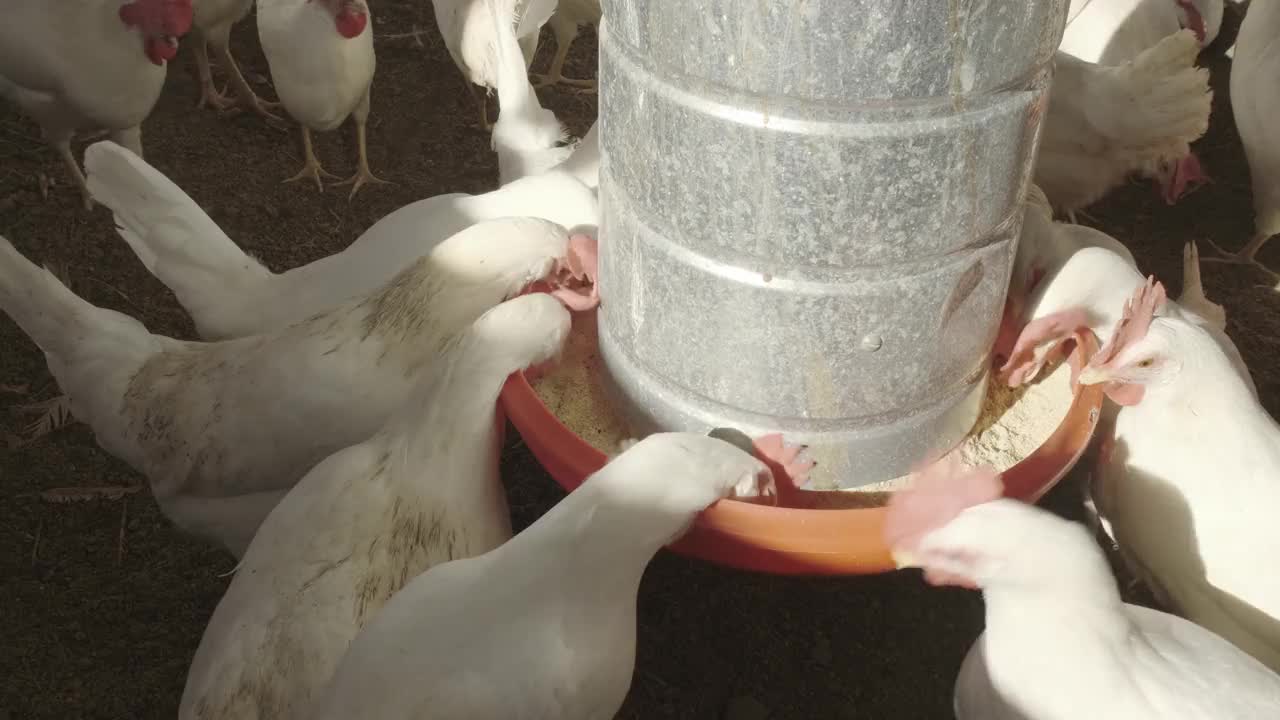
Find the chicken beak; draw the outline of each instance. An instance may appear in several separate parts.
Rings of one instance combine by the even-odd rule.
[[[892,550],[891,555],[896,567],[902,569],[921,567],[920,563],[914,554],[908,551],[898,550]]]
[[[1087,366],[1080,373],[1077,379],[1077,383],[1082,386],[1095,385],[1107,382],[1111,380],[1110,373],[1101,367]]]

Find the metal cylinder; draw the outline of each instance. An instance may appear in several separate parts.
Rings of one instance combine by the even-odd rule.
[[[818,463],[811,488],[857,487],[901,476],[923,457],[955,447],[976,423],[985,393],[989,352],[997,330],[1047,95],[1052,56],[1062,34],[1068,0],[605,0],[600,36],[601,349],[606,385],[638,430],[735,427],[752,434],[777,431],[809,446]]]

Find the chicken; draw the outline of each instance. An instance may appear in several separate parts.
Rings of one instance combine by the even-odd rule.
[[[500,111],[492,132],[492,145],[498,156],[500,185],[505,185],[519,178],[543,173],[567,159],[574,150],[566,144],[567,131],[551,110],[542,107],[530,82],[515,34],[514,9],[495,0],[486,0],[494,27],[496,80]]]
[[[1119,65],[1133,60],[1163,39],[1183,28],[1189,29],[1196,34],[1199,47],[1204,48],[1217,37],[1224,11],[1223,0],[1072,0],[1059,50],[1084,62],[1105,65]]]
[[[1175,202],[1192,184],[1204,180],[1197,158],[1190,153],[1190,144],[1207,131],[1211,100],[1207,70],[1195,67],[1198,47],[1194,33],[1184,29],[1164,39],[1127,64],[1111,67],[1089,64],[1060,52],[1055,57],[1056,70],[1035,169],[1035,183],[1042,188],[1055,209],[1074,217],[1074,212],[1098,200],[1134,172],[1158,179],[1166,202]]]
[[[929,583],[981,589],[986,606],[984,631],[965,658],[956,682],[954,707],[957,720],[1250,720],[1274,716],[1280,705],[1280,677],[1220,637],[1182,618],[1123,602],[1102,555],[1082,526],[1017,500],[1002,498],[1001,481],[990,468],[963,471],[955,455],[922,471],[910,489],[892,495],[883,532],[899,567],[921,567]]]
[[[1235,122],[1244,148],[1250,171],[1255,217],[1255,233],[1240,251],[1222,258],[1230,262],[1255,264],[1277,280],[1280,276],[1256,262],[1256,255],[1269,238],[1280,233],[1280,122],[1276,121],[1280,113],[1280,26],[1280,3],[1272,0],[1252,4],[1242,23],[1237,37],[1235,56],[1231,66],[1230,93]]]
[[[51,370],[77,418],[91,426],[100,445],[148,477],[161,510],[180,528],[242,554],[258,525],[291,486],[325,456],[370,436],[402,402],[420,369],[431,366],[448,348],[444,341],[492,307],[530,287],[545,288],[580,309],[594,306],[597,296],[581,284],[594,276],[594,241],[539,219],[511,218],[489,222],[453,237],[372,292],[278,331],[216,343],[184,342],[152,334],[133,318],[88,304],[14,250],[7,241],[0,242],[0,305],[44,352]]]
[[[1135,292],[1105,347],[1091,359],[1077,380],[1084,385],[1102,384],[1109,398],[1120,405],[1112,437],[1104,444],[1093,494],[1099,513],[1108,520],[1115,540],[1132,571],[1149,584],[1158,597],[1187,618],[1215,632],[1276,670],[1280,668],[1280,576],[1262,569],[1280,548],[1280,533],[1274,521],[1274,508],[1280,507],[1280,428],[1264,409],[1210,330],[1166,311],[1164,288],[1152,280]]]
[[[491,132],[493,125],[488,119],[486,94],[498,87],[497,40],[494,33],[494,21],[488,0],[432,0],[437,25],[451,58],[461,72],[468,91],[478,108],[481,128]],[[504,13],[511,12],[516,21],[516,35],[527,70],[535,55],[541,28],[556,10],[557,0],[497,0],[500,8]],[[476,86],[485,87],[486,95],[478,94]]]
[[[257,0],[257,18],[259,38],[278,94],[285,108],[301,127],[304,155],[304,167],[286,183],[311,177],[323,193],[322,177],[338,179],[322,168],[315,154],[310,132],[325,132],[337,129],[349,116],[353,119],[357,136],[358,164],[356,173],[335,185],[351,185],[351,198],[367,183],[385,183],[371,172],[368,160],[366,124],[370,110],[370,93],[376,65],[371,14],[364,0]]]
[[[387,720],[429,716],[437,720],[599,719],[615,717],[630,686],[635,659],[637,594],[642,576],[654,553],[686,532],[699,512],[725,496],[755,496],[772,493],[774,479],[764,463],[723,440],[686,433],[663,433],[650,436],[624,451],[533,524],[499,548],[478,557],[439,565],[409,582],[358,635],[306,717],[318,720]]]
[[[202,94],[197,107],[211,106],[218,110],[226,110],[237,104],[215,88],[209,60],[208,49],[211,44],[217,53],[227,75],[230,87],[236,94],[240,105],[269,120],[282,121],[270,111],[280,104],[265,102],[256,95],[243,76],[230,50],[230,34],[232,26],[246,17],[253,8],[255,0],[194,0],[194,16],[191,47],[196,64]]]
[[[579,27],[590,24],[598,29],[602,16],[601,0],[559,0],[556,10],[548,22],[554,34],[557,48],[547,75],[539,75],[539,86],[553,86],[560,83],[580,87],[588,92],[596,90],[597,84],[596,80],[565,78],[562,73],[571,46],[578,34]]]
[[[458,193],[437,196],[407,205],[379,220],[343,251],[277,275],[238,248],[191,198],[149,164],[110,142],[90,145],[85,154],[89,188],[97,199],[113,211],[119,233],[151,273],[172,290],[194,320],[200,335],[207,339],[225,339],[281,329],[380,287],[399,271],[446,240],[467,229],[478,223],[511,217],[540,217],[566,228],[582,228],[594,235],[599,206],[594,193],[573,175],[556,170],[537,177],[526,178],[489,193],[475,196]],[[483,244],[504,243],[500,223],[465,235]],[[498,230],[491,241],[477,239]],[[577,170],[579,176],[587,177],[589,168]]]
[[[315,466],[268,516],[212,616],[192,662],[179,711],[179,718],[314,718],[316,712],[303,713],[313,695],[324,688],[354,636],[404,584],[436,564],[493,551],[511,537],[510,517],[498,470],[499,441],[495,413],[499,392],[510,373],[550,360],[561,351],[571,327],[569,312],[547,294],[535,294],[504,302],[484,314],[462,333],[442,341],[453,347],[447,359],[427,369],[408,398],[381,430],[362,443],[340,450]]]
[[[1041,189],[1032,182],[1029,187],[1025,205],[1024,218],[1008,291],[1011,315],[1020,320],[1029,296],[1048,272],[1059,270],[1076,251],[1089,247],[1105,248],[1135,267],[1137,262],[1124,244],[1102,231],[1087,226],[1054,222],[1052,207]]]
[[[163,88],[168,62],[178,53],[178,39],[192,27],[192,0],[58,0],[9,0],[4,8],[5,19],[0,24],[0,97],[8,98],[40,125],[44,138],[61,156],[75,185],[80,189],[86,210],[93,204],[69,142],[77,130],[106,129],[115,141],[142,156],[141,123],[149,115]]]
[[[1008,306],[1016,308],[1013,325],[1020,331],[1001,371],[1005,380],[1013,387],[1035,379],[1043,367],[1065,348],[1066,341],[1085,331],[1091,332],[1100,342],[1110,336],[1121,319],[1124,303],[1145,281],[1127,250],[1122,254],[1104,244],[1082,245],[1053,264],[1048,264],[1025,304],[1020,304],[1011,295]],[[1177,304],[1170,304],[1166,312],[1205,329],[1231,361],[1239,376],[1256,395],[1256,388],[1240,353],[1227,335],[1224,308],[1206,299],[1200,279],[1198,253],[1193,243],[1184,247],[1184,291]],[[1055,228],[1078,228],[1055,222]]]

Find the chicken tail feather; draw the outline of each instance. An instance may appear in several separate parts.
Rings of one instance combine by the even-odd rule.
[[[75,294],[47,269],[36,266],[14,248],[6,238],[0,236],[0,306],[45,353],[51,370],[62,388],[76,402],[78,382],[68,381],[69,373],[98,386],[105,385],[109,366],[131,364],[150,353],[155,346],[151,335],[141,323],[121,313],[95,306]]]
[[[500,182],[505,184],[521,177],[538,174],[564,161],[573,149],[565,145],[569,134],[552,111],[541,106],[528,77],[528,72],[517,38],[517,21],[514,4],[509,0],[486,0],[495,25],[496,78],[499,114],[493,128],[492,145],[498,155]],[[533,25],[535,15],[542,16],[542,12],[531,14],[527,8],[520,26]]]
[[[274,276],[256,260],[243,252],[187,194],[151,165],[121,146],[105,141],[87,147],[84,157],[90,194],[114,213],[117,231],[148,270],[175,294],[205,337],[223,337],[224,318],[241,310],[255,288]]]

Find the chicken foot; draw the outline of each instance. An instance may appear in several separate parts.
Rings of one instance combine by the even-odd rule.
[[[391,184],[387,181],[379,178],[374,175],[369,167],[367,151],[367,117],[369,110],[369,102],[367,94],[360,106],[354,114],[353,120],[355,125],[358,151],[358,171],[348,179],[337,182],[335,186],[353,185],[348,200],[353,198],[361,187],[366,183],[381,184]]]
[[[304,152],[304,166],[296,175],[282,182],[287,183],[292,182],[309,177],[313,178],[320,192],[324,190],[321,177],[337,180],[338,176],[329,173],[323,169],[315,155],[310,130],[307,126],[301,125]]]
[[[83,206],[86,211],[91,211],[94,206],[94,202],[88,189],[86,180],[72,151],[69,136],[55,139],[50,142],[63,160],[74,183],[79,188],[82,198]]]
[[[1200,262],[1212,262],[1236,265],[1250,265],[1262,271],[1273,281],[1280,281],[1280,274],[1267,267],[1256,259],[1256,255],[1272,236],[1268,234],[1259,232],[1255,234],[1241,250],[1233,253],[1225,251],[1210,239],[1205,240],[1208,245],[1222,257],[1204,258]]]
[[[214,84],[208,52],[209,41],[205,35],[197,30],[192,30],[192,43],[201,89],[201,97],[197,105],[198,109],[208,105],[219,111],[230,113],[242,108],[248,108],[265,119],[283,125],[285,121],[270,111],[281,107],[280,103],[264,101],[255,94],[246,81],[232,55],[228,44],[222,44],[215,48],[219,55],[220,65],[224,67],[228,78],[228,87],[235,92],[237,99],[233,100],[227,96],[225,90],[219,91]]]
[[[597,91],[597,84],[596,80],[566,78],[562,73],[572,43],[576,38],[578,33],[576,24],[569,23],[567,26],[555,25],[553,17],[553,28],[557,45],[557,49],[547,74],[535,74],[534,77],[539,79],[535,87],[553,86],[561,83],[582,88],[577,92],[591,93]]]

